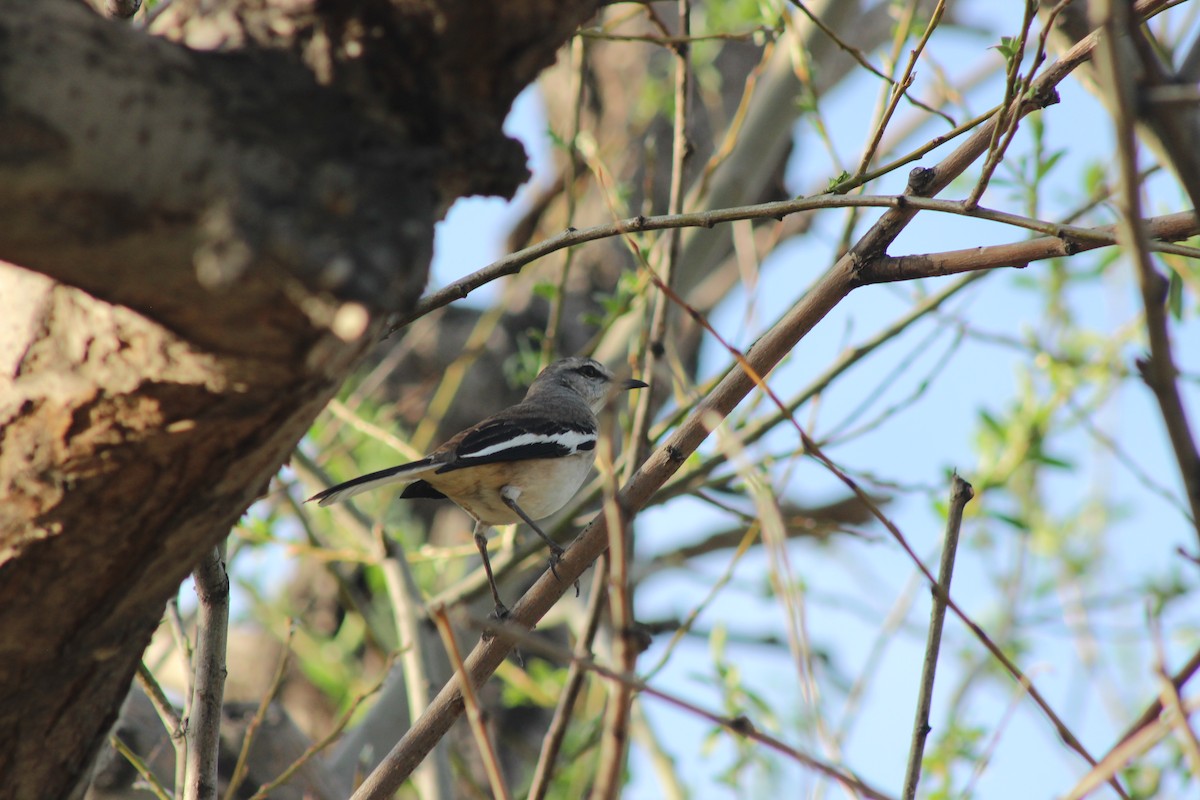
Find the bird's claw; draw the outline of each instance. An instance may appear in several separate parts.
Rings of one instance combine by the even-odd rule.
[[[503,622],[509,619],[511,613],[508,608],[501,603],[497,602],[492,613],[488,615],[488,619]],[[495,632],[485,627],[481,638],[485,641],[489,641],[495,638]]]
[[[556,569],[557,565],[561,562],[566,550],[560,546],[553,546],[551,549],[551,555],[549,559],[549,567],[552,574],[556,579],[561,581]],[[578,578],[574,582],[575,596],[579,598],[580,592],[580,584]]]
[[[549,560],[549,567],[552,574],[556,579],[560,580],[556,568],[561,561],[566,551],[560,546],[555,545],[551,547],[551,554]]]

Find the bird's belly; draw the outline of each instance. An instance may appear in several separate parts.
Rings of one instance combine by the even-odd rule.
[[[589,452],[587,455],[580,454],[551,460],[550,466],[555,476],[553,480],[537,483],[529,482],[525,485],[518,485],[522,492],[516,503],[534,520],[540,520],[550,516],[564,507],[577,493],[591,470],[592,458]]]
[[[592,454],[587,452],[561,458],[537,459],[499,464],[493,464],[426,477],[429,483],[444,493],[475,518],[491,525],[507,524],[520,521],[520,517],[505,504],[499,491],[505,487],[514,487],[520,491],[515,501],[531,519],[541,520],[557,512],[571,500],[582,485],[592,466]]]

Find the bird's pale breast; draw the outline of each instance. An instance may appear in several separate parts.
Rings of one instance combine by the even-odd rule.
[[[521,520],[503,501],[499,490],[507,486],[516,487],[521,492],[515,501],[531,519],[541,520],[557,512],[573,498],[590,472],[594,456],[593,451],[582,451],[566,457],[487,464],[440,474],[426,474],[425,481],[448,496],[475,518],[492,525],[513,523]]]

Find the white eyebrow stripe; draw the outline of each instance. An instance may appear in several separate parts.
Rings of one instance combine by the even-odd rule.
[[[565,429],[553,434],[545,434],[525,433],[483,448],[469,452],[460,452],[456,454],[459,459],[479,458],[514,449],[518,449],[530,445],[545,443],[550,443],[558,445],[568,450],[570,455],[577,452],[583,444],[596,442],[596,433]]]

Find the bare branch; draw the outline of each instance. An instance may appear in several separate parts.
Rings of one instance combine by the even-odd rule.
[[[1137,85],[1124,48],[1130,37],[1140,36],[1133,28],[1134,22],[1125,3],[1101,0],[1090,7],[1106,34],[1100,46],[1097,67],[1106,88],[1105,94],[1114,120],[1118,167],[1121,183],[1120,207],[1122,214],[1118,227],[1120,238],[1135,266],[1142,295],[1150,351],[1148,357],[1137,362],[1140,373],[1155,396],[1174,452],[1191,511],[1191,521],[1200,542],[1200,456],[1177,384],[1178,370],[1174,362],[1168,328],[1166,303],[1167,281],[1152,265],[1141,207],[1141,184],[1137,161],[1137,142],[1135,133]],[[1200,175],[1197,175],[1197,194],[1200,195]]]
[[[914,800],[919,781],[925,742],[931,729],[929,723],[935,674],[940,651],[941,638],[947,603],[938,594],[949,595],[954,564],[965,505],[975,496],[972,487],[955,473],[953,479],[937,585],[941,591],[934,595],[912,737],[902,796],[906,800]]]
[[[758,729],[751,720],[744,716],[731,718],[711,712],[693,703],[653,687],[635,675],[610,669],[589,658],[583,658],[555,645],[544,638],[535,636],[521,625],[510,621],[499,622],[472,616],[471,623],[480,629],[493,632],[499,637],[509,638],[514,644],[553,660],[571,663],[578,663],[586,669],[608,680],[623,683],[639,693],[656,698],[719,726],[730,732],[761,744],[839,783],[848,789],[872,800],[889,800],[889,796],[840,768],[819,760]]]
[[[218,793],[218,757],[220,746],[221,709],[226,675],[226,646],[228,631],[229,581],[224,562],[224,547],[217,547],[197,566],[193,574],[198,602],[197,623],[197,641],[194,665],[195,685],[191,714],[187,722],[188,736],[187,762],[184,800],[216,800]]]
[[[493,797],[499,800],[508,800],[512,796],[505,783],[494,746],[488,734],[481,705],[477,695],[467,680],[461,654],[444,606],[436,606],[430,609],[430,613],[437,627],[451,662],[454,666],[459,684],[463,689],[463,694],[468,720],[476,745],[484,766]]]
[[[288,633],[284,641],[277,666],[267,691],[263,693],[255,712],[245,730],[241,748],[233,772],[228,781],[224,800],[236,800],[238,789],[246,776],[248,760],[255,737],[265,718],[267,711],[281,687],[291,655],[291,646],[295,628],[294,621],[288,627]]]
[[[162,721],[174,748],[175,764],[175,794],[181,797],[183,793],[187,759],[187,739],[184,721],[165,695],[161,687],[143,661],[138,668],[137,679]],[[185,663],[185,671],[190,673],[191,658],[186,658]],[[193,682],[189,677],[188,684],[190,690]]]
[[[543,800],[549,788],[557,758],[568,729],[570,719],[582,688],[586,670],[580,662],[591,653],[593,641],[599,627],[605,605],[608,570],[608,556],[601,556],[594,572],[583,629],[579,633],[570,667],[551,722],[544,737],[528,795],[527,800]]]

